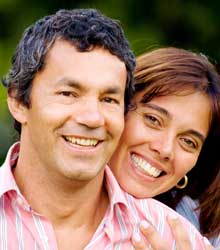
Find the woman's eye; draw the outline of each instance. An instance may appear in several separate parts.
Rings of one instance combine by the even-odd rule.
[[[196,149],[197,148],[197,144],[193,141],[192,140],[187,138],[183,138],[182,140],[183,140],[186,146],[192,148],[192,149]]]
[[[154,116],[145,114],[145,116],[144,114],[145,120],[149,121],[150,123],[156,125],[160,125],[160,123],[158,119]]]

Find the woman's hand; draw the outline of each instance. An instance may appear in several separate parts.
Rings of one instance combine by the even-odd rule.
[[[145,221],[142,221],[140,225],[140,234],[134,234],[132,238],[132,243],[136,250],[168,250],[172,249],[172,248],[166,240],[162,238],[160,234],[157,231],[154,226],[152,226],[149,222]],[[190,241],[189,236],[187,232],[181,224],[180,220],[176,217],[168,217],[167,219],[173,234],[176,241],[176,249],[179,250],[190,250],[192,249],[192,245]],[[205,240],[206,248],[206,250],[214,250],[214,249],[211,245],[208,240]],[[148,247],[150,243],[151,247]]]

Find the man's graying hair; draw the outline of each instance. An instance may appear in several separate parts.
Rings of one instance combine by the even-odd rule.
[[[132,94],[132,77],[135,64],[135,58],[124,35],[123,31],[120,25],[117,21],[103,15],[98,11],[94,9],[77,9],[73,10],[61,10],[53,15],[47,16],[41,19],[31,26],[26,29],[17,47],[14,55],[12,59],[12,66],[7,77],[3,79],[3,83],[8,89],[8,93],[29,108],[31,104],[30,101],[30,95],[32,82],[37,72],[43,69],[45,61],[45,57],[57,38],[66,40],[71,43],[81,52],[92,50],[96,46],[106,49],[125,63],[127,74],[127,78],[125,94],[125,107],[127,107],[130,101]],[[15,120],[15,128],[20,134],[21,130],[21,124]]]

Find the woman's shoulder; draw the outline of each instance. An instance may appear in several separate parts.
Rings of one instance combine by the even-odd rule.
[[[176,208],[176,211],[188,220],[200,231],[199,220],[199,215],[200,211],[199,208],[199,204],[198,200],[194,200],[188,196],[184,196],[178,204]],[[215,247],[220,247],[220,234],[219,236],[211,238],[209,238],[210,241]],[[220,248],[216,248],[218,249]]]
[[[195,200],[188,196],[183,196],[183,197],[180,201],[177,206],[179,208],[177,209],[186,208],[191,209],[192,211],[196,211],[194,210],[198,211],[199,201],[197,200]]]
[[[199,210],[198,205],[199,207],[199,202],[196,200],[194,200],[188,196],[184,196],[180,201],[177,206],[176,209],[177,212],[183,216],[188,220],[199,230]]]

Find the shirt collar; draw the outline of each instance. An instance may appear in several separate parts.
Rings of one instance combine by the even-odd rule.
[[[128,208],[128,203],[126,197],[126,192],[122,190],[112,172],[109,167],[110,166],[106,166],[105,169],[105,183],[108,193],[110,204],[110,218],[114,217],[113,216],[114,207],[117,203],[118,204],[126,209]]]
[[[12,168],[16,163],[18,158],[20,146],[20,143],[18,142],[14,144],[13,144],[9,150],[7,154],[6,159],[2,166],[0,168],[0,181],[1,185],[0,186],[0,197],[5,193],[11,190],[15,190],[18,193],[20,193],[17,185],[15,181],[14,177],[12,173]]]
[[[115,233],[118,229],[117,223],[115,223],[118,218],[118,213],[120,213],[120,216],[123,222],[126,229],[126,235],[130,235],[129,238],[131,235],[132,231],[133,217],[131,211],[129,208],[128,198],[129,194],[122,190],[112,172],[108,166],[106,166],[105,169],[105,185],[108,193],[109,199],[109,205],[104,218],[101,225],[101,228],[104,228],[105,232],[108,236],[111,242],[117,242],[121,241],[121,237],[120,234]]]
[[[5,193],[12,190],[15,190],[17,194],[21,194],[13,176],[12,171],[13,166],[16,164],[18,158],[20,146],[20,145],[19,141],[11,146],[7,154],[6,159],[2,166],[0,168],[0,197]],[[108,165],[105,168],[105,183],[109,198],[110,203],[109,212],[110,218],[113,218],[114,214],[114,206],[117,204],[121,205],[126,209],[128,206],[125,196],[126,193],[121,189],[118,183]]]

